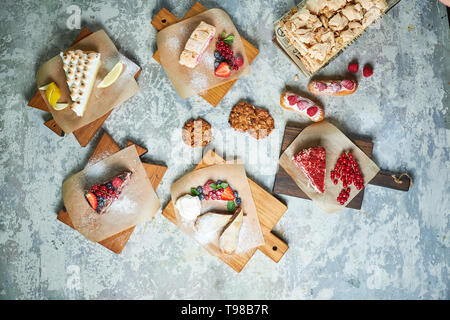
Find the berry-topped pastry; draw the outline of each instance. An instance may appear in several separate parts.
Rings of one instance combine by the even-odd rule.
[[[344,79],[346,80],[315,80],[311,81],[308,85],[308,89],[311,93],[319,95],[342,96],[352,94],[356,91],[357,87],[357,82],[354,80]]]
[[[216,30],[214,26],[208,24],[202,21],[196,28],[191,35],[185,46],[185,48],[182,52],[179,59],[179,63],[189,68],[194,68],[198,65],[203,54],[205,50],[213,38],[215,34]]]
[[[326,160],[326,153],[325,148],[321,147],[313,147],[300,151],[298,154],[294,155],[292,159],[296,165],[302,172],[306,177],[313,188],[319,193],[324,193],[325,189]]]
[[[323,108],[312,101],[311,100],[289,91],[285,91],[280,98],[280,104],[283,108],[297,112],[303,116],[311,120],[311,121],[318,122],[323,120],[325,113]]]
[[[234,191],[227,183],[220,180],[214,181],[209,179],[203,186],[199,186],[195,188],[191,188],[191,194],[198,197],[200,201],[201,200],[218,200],[227,201],[227,207],[228,211],[234,212],[235,208],[241,204],[241,200],[237,191]]]
[[[104,214],[114,201],[116,201],[120,196],[123,190],[129,182],[132,172],[126,171],[112,179],[112,180],[105,183],[100,184],[96,184],[90,187],[85,196],[91,207],[99,214]]]

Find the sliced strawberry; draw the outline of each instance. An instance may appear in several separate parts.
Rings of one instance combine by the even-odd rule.
[[[231,188],[229,186],[224,189],[223,188],[223,193],[221,195],[221,200],[225,200],[228,201],[236,199]]]
[[[307,109],[307,114],[311,117],[312,117],[317,113],[318,109],[318,107],[316,106],[314,106]]]
[[[290,105],[294,105],[300,100],[298,96],[294,95],[290,95],[287,97],[287,101],[288,100]]]
[[[94,193],[90,192],[92,193],[87,193],[85,196],[91,207],[95,210],[97,209],[98,201],[97,203],[97,198]]]
[[[113,187],[117,189],[118,188],[122,185],[123,181],[118,177],[115,177],[112,181],[112,183]]]
[[[323,83],[325,82],[318,81],[318,83],[317,81],[315,85],[317,89],[317,90],[321,91],[325,91],[323,90],[327,89],[327,84]]]
[[[351,80],[342,80],[341,82],[342,86],[343,86],[348,90],[353,90],[353,89],[355,85],[355,83]]]
[[[215,71],[215,75],[219,77],[229,77],[231,73],[231,69],[229,65],[225,62],[221,62]]]

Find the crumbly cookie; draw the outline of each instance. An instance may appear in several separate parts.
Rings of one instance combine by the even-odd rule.
[[[198,119],[193,119],[185,123],[182,132],[182,136],[183,142],[189,146],[194,147],[205,147],[211,140],[212,135],[211,134],[211,126],[208,122],[201,118],[196,118]]]
[[[262,139],[268,136],[274,128],[274,121],[269,112],[265,110],[258,108],[248,103],[244,102],[240,102],[232,108],[229,118],[229,123],[232,128],[238,131],[246,132],[256,139]]]

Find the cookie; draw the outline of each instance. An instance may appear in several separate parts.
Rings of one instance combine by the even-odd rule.
[[[257,140],[262,139],[268,136],[274,128],[274,121],[269,112],[265,110],[258,108],[248,103],[244,102],[240,102],[234,106],[230,112],[229,121],[230,126],[234,129],[241,132],[246,132],[248,133]]]
[[[182,132],[182,138],[184,143],[189,146],[194,147],[205,147],[211,140],[212,135],[211,134],[211,126],[208,122],[201,118],[196,118],[198,119],[193,119],[185,123]]]

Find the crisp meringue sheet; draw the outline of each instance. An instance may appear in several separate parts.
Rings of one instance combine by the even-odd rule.
[[[84,169],[65,180],[62,187],[62,194],[64,203],[75,229],[91,241],[98,242],[130,228],[142,222],[152,219],[160,207],[160,202],[148,178],[135,147],[131,146],[111,155],[106,155],[102,160],[90,162]],[[103,183],[124,171],[131,171],[132,173],[129,183],[124,188],[120,196],[108,209],[104,214],[100,215],[91,208],[84,195],[86,190],[95,183]]]
[[[132,97],[139,91],[139,87],[134,77],[139,67],[121,54],[120,54],[112,41],[104,30],[99,30],[81,40],[68,49],[73,50],[79,49],[85,51],[92,51],[100,53],[101,64],[90,96],[88,102],[86,110],[83,116],[79,117],[70,107],[72,103],[68,86],[66,82],[66,77],[63,67],[63,62],[59,54],[48,61],[41,66],[36,75],[37,85],[38,88],[54,81],[61,90],[61,96],[58,102],[65,102],[69,103],[69,107],[59,111],[53,109],[48,102],[44,90],[40,90],[41,95],[46,103],[49,111],[56,122],[66,134],[70,133],[100,118],[117,106]],[[120,60],[124,65],[124,70],[117,81],[109,87],[100,89],[96,87],[114,66]]]
[[[215,181],[220,180],[228,183],[232,189],[238,192],[239,196],[242,200],[241,206],[245,214],[242,227],[240,231],[238,245],[234,254],[226,256],[241,255],[246,256],[257,247],[261,246],[265,243],[255,205],[243,164],[235,163],[225,163],[221,164],[217,164],[192,171],[175,182],[171,186],[171,198],[173,205],[182,196],[189,193],[191,188],[203,185],[210,179]],[[178,227],[184,232],[193,238],[211,254],[217,256],[225,255],[220,251],[219,244],[219,237],[222,230],[214,235],[195,232],[194,226],[195,220],[191,221],[186,220],[181,217],[176,207],[175,212]],[[216,200],[202,201],[202,208],[201,213],[211,212],[231,214],[233,213],[227,212],[226,201]]]
[[[167,27],[157,33],[156,38],[161,64],[179,96],[183,99],[205,91],[212,88],[237,79],[245,75],[250,73],[250,68],[242,40],[237,30],[229,16],[222,9],[211,9]],[[230,77],[224,78],[215,76],[214,71],[214,54],[217,38],[223,31],[228,35],[232,34],[235,36],[232,48],[235,54],[240,54],[244,59],[244,64],[238,71],[232,71]],[[215,27],[216,31],[215,35],[203,53],[197,66],[191,69],[179,63],[180,56],[189,38],[201,21],[203,21]]]

